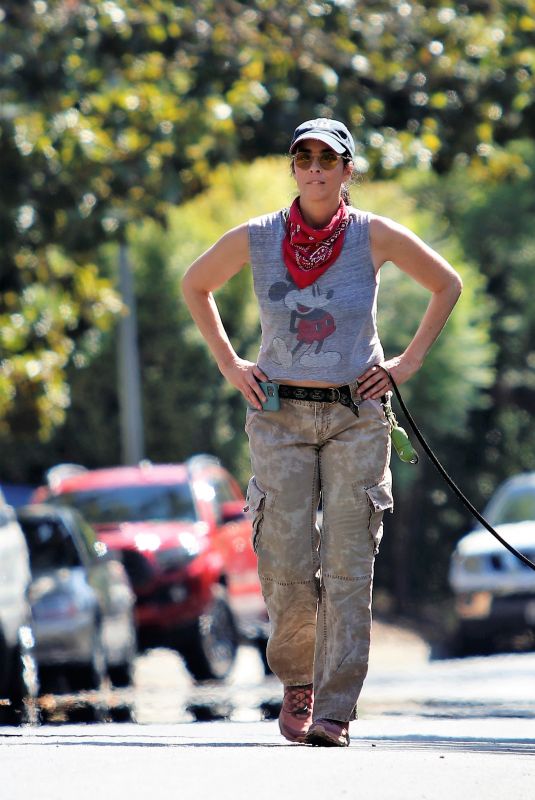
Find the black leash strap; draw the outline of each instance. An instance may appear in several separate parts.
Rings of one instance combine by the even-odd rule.
[[[448,485],[471,513],[505,548],[528,567],[535,571],[535,564],[529,559],[517,550],[498,533],[468,500],[446,471],[424,438],[412,417],[404,402],[399,390],[390,372],[383,367],[382,369],[388,374],[395,394],[402,410],[419,442],[429,458],[442,476]]]

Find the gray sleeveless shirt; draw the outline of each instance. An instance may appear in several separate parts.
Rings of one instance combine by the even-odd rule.
[[[376,320],[379,277],[375,272],[371,256],[369,237],[369,214],[349,206],[350,222],[346,230],[343,247],[338,259],[310,286],[300,290],[293,282],[285,266],[282,255],[282,243],[285,233],[285,219],[281,211],[251,219],[248,224],[250,252],[254,289],[259,302],[262,336],[258,364],[270,379],[282,383],[286,380],[320,381],[338,385],[351,382],[371,365],[383,360],[383,352],[377,330]]]

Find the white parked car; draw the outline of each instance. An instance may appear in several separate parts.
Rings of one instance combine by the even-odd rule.
[[[0,489],[0,698],[9,700],[9,706],[0,705],[0,724],[24,721],[27,701],[36,697],[38,689],[37,672],[33,651],[34,643],[30,605],[28,595],[31,579],[29,556],[25,538],[15,516],[13,508],[7,504]]]
[[[451,558],[449,581],[455,597],[455,608],[457,621],[456,648],[458,654],[481,653],[489,652],[499,643],[510,643],[517,634],[535,637],[535,572],[518,559],[484,528],[480,527],[459,540]],[[504,482],[495,493],[482,514],[502,537],[531,561],[535,563],[535,472],[518,475]]]

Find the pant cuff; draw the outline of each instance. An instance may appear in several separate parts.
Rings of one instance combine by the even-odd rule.
[[[302,686],[309,685],[313,683],[313,677],[311,676],[304,678],[299,678],[291,677],[283,679],[281,676],[277,676],[283,685],[285,687],[298,686]]]

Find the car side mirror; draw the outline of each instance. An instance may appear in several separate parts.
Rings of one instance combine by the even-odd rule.
[[[224,524],[231,522],[240,520],[245,517],[245,513],[243,509],[244,501],[240,500],[233,500],[231,501],[227,501],[221,504],[220,510],[221,522]]]

